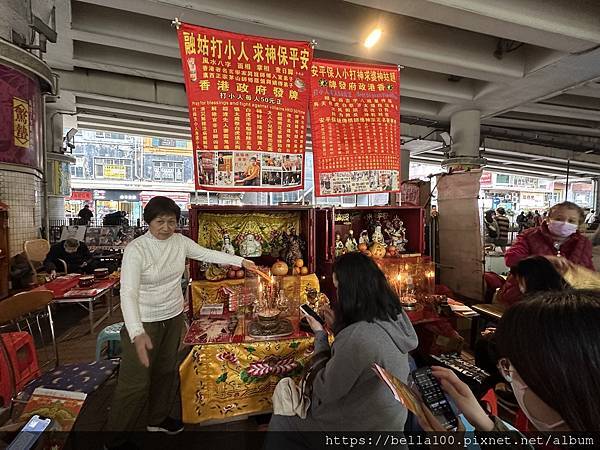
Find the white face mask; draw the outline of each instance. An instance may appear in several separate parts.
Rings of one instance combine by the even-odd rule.
[[[530,388],[524,383],[520,381],[520,377],[514,375],[514,367],[512,376],[504,376],[505,380],[510,383],[518,404],[529,420],[535,427],[538,431],[551,431],[566,423],[562,419],[552,424],[548,424],[542,420],[535,418],[527,408],[524,401],[525,391]]]
[[[553,235],[565,238],[570,236],[576,232],[579,225],[566,222],[558,221],[548,221],[548,227],[550,231]]]

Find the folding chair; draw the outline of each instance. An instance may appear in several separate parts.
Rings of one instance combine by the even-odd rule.
[[[24,242],[24,252],[35,277],[37,280],[38,274],[38,270],[40,269],[50,250],[50,245],[48,241],[44,239],[35,239]],[[67,273],[67,265],[65,261],[59,260],[62,265],[62,271],[57,271],[61,273]]]
[[[3,331],[9,331],[10,327],[19,331],[27,330],[34,338],[38,338],[41,347],[47,350],[47,344],[45,334],[43,331],[40,320],[47,317],[56,367],[59,363],[59,357],[55,334],[54,330],[54,326],[50,304],[53,298],[53,293],[48,290],[41,290],[18,293],[0,302],[0,328]],[[46,365],[51,360],[46,352]]]

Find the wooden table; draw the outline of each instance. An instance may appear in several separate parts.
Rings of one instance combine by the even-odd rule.
[[[93,334],[95,327],[107,318],[112,315],[112,313],[119,305],[113,305],[113,289],[117,288],[119,284],[119,279],[113,278],[109,278],[95,281],[94,285],[86,288],[78,288],[79,274],[71,274],[56,279],[38,287],[32,290],[48,290],[52,291],[54,296],[53,303],[62,304],[78,304],[88,312],[90,327],[90,333]],[[108,301],[108,310],[98,320],[94,321],[94,304],[105,295]]]

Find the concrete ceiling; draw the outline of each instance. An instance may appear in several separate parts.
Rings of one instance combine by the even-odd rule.
[[[276,37],[317,41],[316,55],[353,60],[369,60],[401,65],[402,135],[414,138],[434,132],[429,140],[439,140],[436,131],[446,129],[454,111],[477,108],[482,112],[482,137],[511,146],[522,158],[513,167],[544,171],[553,176],[561,176],[567,159],[600,165],[600,3],[596,0],[339,0],[305,0],[301,2],[271,0],[56,0],[59,41],[48,48],[47,61],[61,75],[61,88],[74,96],[79,126],[100,127],[187,137],[190,133],[176,33],[169,23],[176,17],[186,22],[232,31]],[[380,42],[370,51],[361,46],[364,38],[376,24],[385,31]],[[560,158],[544,168],[536,156],[553,154],[556,149],[565,151]],[[409,147],[416,157],[440,159],[435,150]],[[508,161],[509,154],[493,154],[486,143],[486,154],[492,164]]]

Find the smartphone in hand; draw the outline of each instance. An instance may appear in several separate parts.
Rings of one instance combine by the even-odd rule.
[[[431,367],[427,366],[416,370],[411,374],[412,378],[420,393],[422,401],[430,410],[443,427],[450,431],[455,431],[458,427],[458,419],[454,413],[445,395],[437,378],[434,377],[431,371]]]
[[[300,308],[306,315],[310,316],[316,320],[324,327],[326,326],[324,319],[315,311],[308,304],[304,304],[300,306]]]

